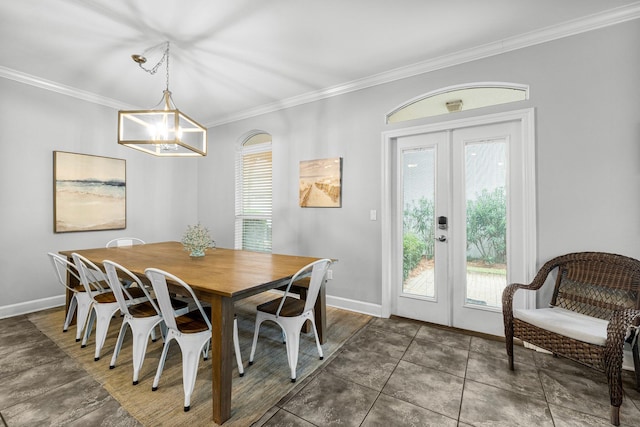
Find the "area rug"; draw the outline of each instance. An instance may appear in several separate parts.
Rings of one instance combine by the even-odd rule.
[[[212,420],[211,377],[211,362],[201,360],[189,413],[183,411],[183,395],[181,357],[178,346],[172,343],[158,390],[152,393],[151,387],[162,348],[162,341],[150,342],[137,386],[132,386],[132,345],[130,332],[128,332],[115,369],[108,369],[121,323],[119,316],[113,318],[99,361],[94,361],[95,342],[92,334],[87,346],[83,350],[75,340],[75,326],[70,327],[68,333],[62,333],[64,310],[47,310],[41,314],[31,315],[29,319],[71,357],[75,359],[94,378],[134,417],[145,426],[164,426],[187,425],[191,427],[216,425]],[[308,376],[324,364],[317,355],[313,334],[302,334],[297,372],[298,383],[291,383],[285,348],[280,330],[275,324],[267,322],[262,325],[253,366],[248,366],[256,310],[256,306],[265,301],[273,299],[275,295],[268,292],[240,301],[235,307],[238,318],[239,340],[246,374],[240,378],[234,362],[231,417],[223,426],[250,426]],[[370,320],[370,316],[338,309],[327,306],[327,342],[322,346],[325,361]]]

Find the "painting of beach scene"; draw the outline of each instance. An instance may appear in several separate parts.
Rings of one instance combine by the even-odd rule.
[[[304,161],[300,161],[299,189],[299,203],[301,207],[341,207],[341,189],[342,157]]]
[[[122,229],[126,228],[126,164],[124,159],[120,159],[66,152],[54,151],[54,232],[58,233],[67,232]]]

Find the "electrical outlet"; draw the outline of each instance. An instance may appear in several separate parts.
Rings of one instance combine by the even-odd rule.
[[[327,280],[332,280],[333,278],[333,272],[330,268],[328,271],[327,269]]]

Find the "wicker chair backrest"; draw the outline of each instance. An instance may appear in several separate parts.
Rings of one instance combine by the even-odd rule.
[[[551,305],[560,307],[593,317],[609,320],[613,311],[623,309],[640,309],[640,261],[619,255],[604,253],[587,252],[567,255],[565,260],[558,264],[558,275]]]

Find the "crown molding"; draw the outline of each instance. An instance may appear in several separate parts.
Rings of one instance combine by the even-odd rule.
[[[387,83],[492,56],[559,39],[618,24],[640,18],[640,1],[630,5],[617,8],[509,38],[406,66],[316,91],[292,97],[225,116],[214,122],[206,123],[207,128],[233,122],[268,113],[340,95],[378,85]]]
[[[319,90],[288,98],[224,116],[214,121],[205,124],[206,127],[213,127],[288,108],[352,92],[457,65],[551,41],[614,25],[640,18],[640,1],[630,5],[624,6],[509,38],[424,61]],[[5,78],[86,101],[120,110],[140,109],[140,107],[123,103],[117,100],[34,76],[2,66],[0,66],[0,77]]]
[[[111,98],[105,97],[91,92],[85,91],[69,86],[28,74],[2,66],[0,66],[0,77],[4,78],[61,94],[69,96],[96,104],[113,108],[119,110],[131,110],[142,109],[139,107],[124,103]]]

